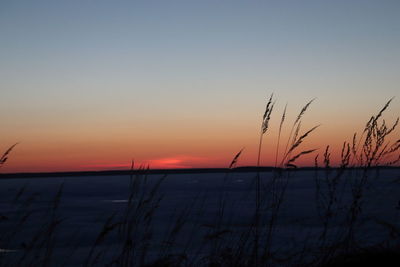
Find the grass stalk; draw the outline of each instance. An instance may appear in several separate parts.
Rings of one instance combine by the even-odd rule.
[[[275,161],[274,166],[276,169],[277,165],[279,151],[280,141],[281,137],[282,127],[286,117],[287,104],[286,104],[282,115],[279,127],[278,135],[277,140],[276,150],[275,157]]]

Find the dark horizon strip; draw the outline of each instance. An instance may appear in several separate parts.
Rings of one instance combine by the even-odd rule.
[[[6,173],[0,174],[0,179],[23,178],[40,178],[63,177],[95,176],[129,175],[148,174],[178,174],[213,173],[224,173],[231,172],[235,173],[252,172],[260,171],[263,172],[269,172],[275,170],[279,170],[282,168],[267,167],[263,167],[247,166],[245,167],[239,167],[231,169],[227,168],[199,168],[177,169],[159,169],[137,170],[116,170],[94,171],[79,171],[57,172],[36,172],[14,173]],[[316,168],[314,167],[300,167],[295,169],[285,169],[290,171],[311,170],[322,170],[326,168],[321,167]],[[370,168],[372,169],[400,169],[400,167],[392,166],[379,166],[375,167]],[[354,167],[352,168],[346,168],[349,169],[362,169],[362,167]],[[332,170],[338,169],[340,168],[335,167],[331,167]]]

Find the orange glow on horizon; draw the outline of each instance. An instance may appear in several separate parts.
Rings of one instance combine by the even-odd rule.
[[[7,162],[0,170],[1,173],[25,172],[87,171],[92,170],[112,170],[129,169],[133,158],[136,166],[148,166],[152,169],[197,168],[228,167],[232,159],[243,146],[244,150],[237,162],[237,166],[255,166],[257,157],[260,116],[246,120],[214,120],[180,121],[162,125],[153,122],[148,124],[140,122],[131,127],[127,127],[125,122],[110,120],[113,125],[102,128],[98,125],[83,124],[82,127],[70,127],[66,121],[65,126],[61,126],[38,131],[35,127],[26,132],[21,131],[20,135],[6,128],[0,151],[4,153],[8,148],[5,144],[13,144],[16,140],[21,142],[11,153]],[[327,145],[331,148],[331,165],[338,165],[340,161],[340,154],[344,140],[351,142],[353,133],[362,130],[368,117],[363,118],[347,116],[341,120],[328,115],[328,121],[323,120],[327,113],[317,113],[312,110],[306,114],[301,126],[300,135],[319,123],[323,124],[303,142],[292,155],[304,150],[317,149],[314,153],[303,157],[296,161],[296,166],[314,166],[314,158],[318,153],[320,161]],[[261,166],[274,166],[279,124],[279,116],[278,111],[271,120],[270,128],[264,136],[261,157]],[[277,166],[280,166],[282,155],[289,137],[290,129],[296,113],[292,111],[289,115],[283,127],[278,154]],[[396,108],[394,112],[387,112],[385,119],[390,126],[395,120]],[[393,136],[398,135],[398,129]],[[15,140],[15,135],[21,137]],[[163,126],[160,132],[159,126]]]

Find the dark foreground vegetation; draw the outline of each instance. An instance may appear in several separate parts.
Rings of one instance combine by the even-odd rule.
[[[1,207],[11,207],[0,211],[0,266],[60,266],[77,265],[69,260],[79,254],[79,264],[85,266],[356,266],[373,264],[387,266],[400,264],[400,229],[399,225],[400,195],[392,197],[395,201],[384,205],[392,205],[393,220],[389,221],[380,217],[366,218],[363,213],[366,195],[375,184],[381,166],[396,166],[399,162],[400,139],[393,137],[399,120],[388,126],[382,115],[390,105],[391,100],[367,122],[361,134],[355,134],[350,142],[344,142],[340,154],[341,160],[339,166],[331,167],[331,151],[329,145],[320,153],[315,149],[301,149],[303,143],[319,126],[303,131],[300,124],[312,100],[301,109],[290,128],[289,138],[284,144],[285,149],[279,153],[281,134],[286,118],[286,107],[280,119],[275,164],[267,178],[256,167],[249,176],[251,188],[245,189],[253,208],[246,224],[240,225],[236,223],[238,216],[242,216],[243,212],[235,211],[236,200],[229,197],[228,184],[234,173],[226,170],[221,183],[216,184],[215,214],[204,223],[207,195],[200,194],[185,205],[183,209],[174,211],[174,215],[165,223],[165,227],[160,230],[154,218],[162,206],[164,197],[161,188],[168,178],[167,174],[156,179],[150,179],[148,167],[135,168],[133,162],[128,185],[129,192],[122,208],[106,216],[94,238],[84,249],[79,246],[79,233],[63,233],[63,226],[70,218],[61,217],[63,185],[55,192],[45,212],[39,212],[31,207],[38,197],[23,186],[6,206],[3,202]],[[299,158],[313,154],[316,169],[307,171],[314,184],[314,203],[319,227],[310,234],[303,234],[304,241],[278,245],[282,233],[279,228],[282,210],[288,195],[290,185],[298,172],[296,163]],[[275,104],[272,95],[267,104],[261,123],[258,157],[259,168],[263,139],[268,132],[271,117]],[[376,242],[366,242],[364,238],[369,227],[363,227],[366,220],[380,226],[387,238]],[[42,222],[37,231],[25,235],[25,230],[34,219]],[[234,170],[243,151],[238,151],[227,170]],[[0,158],[0,168],[6,161],[13,146]],[[400,187],[400,181],[393,178],[392,187]],[[57,250],[63,246],[62,254]]]

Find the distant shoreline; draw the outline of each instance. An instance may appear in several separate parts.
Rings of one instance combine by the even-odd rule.
[[[276,169],[280,171],[280,168],[268,167],[264,167],[247,166],[243,167],[239,167],[231,169],[227,168],[209,168],[165,169],[125,170],[114,170],[92,171],[78,171],[56,172],[35,172],[13,173],[0,173],[0,179],[21,178],[40,178],[63,177],[94,176],[106,176],[119,175],[156,174],[185,174],[208,173],[226,173],[230,172],[232,173],[255,172],[259,171],[262,172],[270,172]],[[317,170],[315,167],[301,167],[294,169],[285,169],[292,171]],[[370,167],[373,169],[400,169],[400,167],[392,166],[380,166],[376,167]],[[360,169],[360,166],[355,168],[346,168],[349,169]],[[318,169],[322,170],[326,168],[319,167]],[[333,167],[330,169],[339,169]]]

